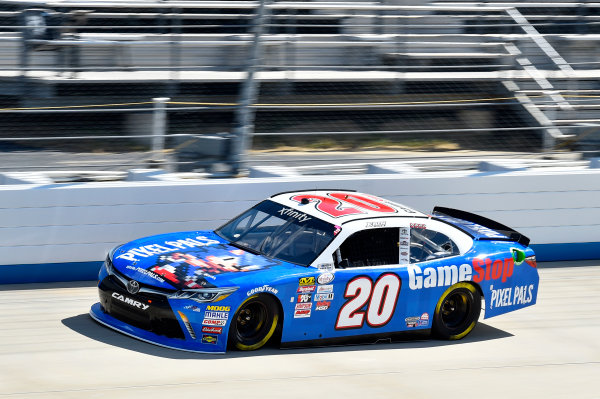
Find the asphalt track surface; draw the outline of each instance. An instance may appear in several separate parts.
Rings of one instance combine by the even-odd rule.
[[[541,279],[537,306],[480,322],[474,331],[463,340],[455,342],[428,340],[321,348],[285,349],[268,348],[252,353],[235,352],[224,355],[206,355],[175,351],[141,342],[108,329],[92,321],[88,315],[89,306],[98,300],[93,282],[0,286],[0,398],[218,398],[445,398],[600,398],[600,261],[541,264]]]

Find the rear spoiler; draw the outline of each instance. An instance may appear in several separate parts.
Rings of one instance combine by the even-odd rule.
[[[507,226],[487,218],[475,214],[460,210],[450,208],[434,206],[432,217],[437,220],[451,224],[468,234],[474,236],[469,230],[473,230],[481,235],[478,239],[483,240],[515,241],[525,246],[529,245],[530,239],[524,235]],[[505,237],[500,237],[487,234],[477,229],[477,227],[452,223],[450,220],[445,220],[444,216],[461,220],[456,222],[463,221],[484,227],[499,233]],[[441,217],[436,218],[437,215]]]

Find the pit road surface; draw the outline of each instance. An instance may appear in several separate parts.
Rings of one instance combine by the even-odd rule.
[[[538,303],[532,307],[480,322],[473,332],[460,342],[446,342],[433,340],[336,347],[281,350],[270,348],[248,353],[232,352],[225,355],[208,355],[174,351],[138,341],[108,329],[92,321],[88,315],[89,306],[97,300],[96,289],[92,282],[0,286],[0,398],[204,398],[413,398],[456,398],[479,397],[508,399],[521,398],[600,398],[600,261],[541,263]]]

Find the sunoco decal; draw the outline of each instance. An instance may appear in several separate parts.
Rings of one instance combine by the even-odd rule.
[[[218,335],[207,334],[203,334],[202,337],[202,341],[200,342],[207,344],[217,344],[218,342]]]

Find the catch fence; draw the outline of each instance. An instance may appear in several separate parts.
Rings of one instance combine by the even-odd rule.
[[[552,154],[569,150],[592,155],[600,148],[597,130],[600,93],[596,34],[600,31],[600,6],[596,4],[553,4],[535,9],[523,3],[503,4],[400,6],[383,2],[305,3],[271,1],[222,3],[191,1],[135,4],[59,2],[21,9],[4,4],[0,16],[0,87],[0,150],[9,155],[27,156],[29,161],[0,163],[1,170],[61,168],[60,163],[48,163],[43,153],[58,152],[66,159],[78,159],[74,167],[122,170],[137,167],[164,167],[182,171],[199,170],[221,175],[237,175],[256,159],[268,163],[297,162],[299,152],[308,157],[327,152],[343,152],[346,160],[360,159],[366,151],[386,151],[395,159],[440,153],[451,155],[514,154]],[[89,154],[88,161],[104,155],[104,162],[87,162],[81,153]]]

